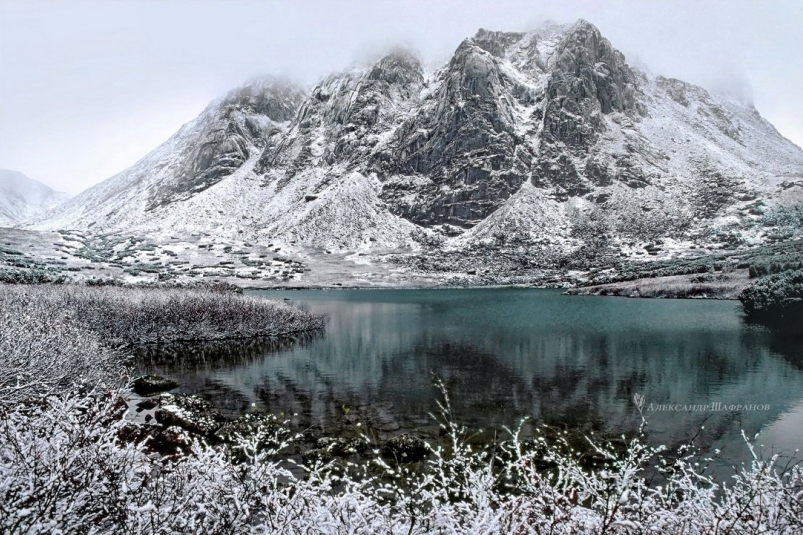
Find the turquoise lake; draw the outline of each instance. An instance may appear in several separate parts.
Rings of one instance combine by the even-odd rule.
[[[384,434],[405,431],[436,432],[431,415],[440,396],[432,380],[439,377],[448,388],[456,420],[471,429],[498,430],[515,427],[522,418],[563,426],[619,433],[635,431],[641,419],[632,397],[643,395],[648,441],[673,446],[694,440],[705,452],[720,448],[728,458],[743,459],[746,449],[741,441],[741,429],[752,435],[758,432],[765,451],[793,449],[803,444],[803,350],[801,340],[745,323],[739,302],[706,300],[661,300],[567,296],[558,290],[495,288],[491,289],[254,291],[250,295],[279,300],[328,316],[325,333],[313,337],[180,351],[143,362],[142,369],[178,379],[184,392],[197,393],[212,401],[229,417],[251,410],[280,412],[302,424],[337,429],[345,415],[363,420]],[[726,409],[657,410],[659,405],[708,405]],[[732,405],[755,405],[759,408],[728,409]]]

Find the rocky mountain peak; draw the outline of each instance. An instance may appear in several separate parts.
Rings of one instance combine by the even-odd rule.
[[[567,98],[579,103],[585,100],[589,100],[588,104],[597,105],[602,113],[621,112],[636,112],[636,92],[638,88],[638,77],[626,63],[624,55],[613,47],[609,41],[603,37],[595,26],[581,19],[568,32],[548,64],[553,72],[549,90],[550,98]]]
[[[527,34],[516,32],[491,31],[480,28],[471,41],[484,50],[497,57],[503,57],[509,48],[514,44],[522,39]]]
[[[259,154],[272,137],[283,130],[282,124],[290,121],[307,97],[303,89],[287,80],[273,77],[264,77],[250,82],[232,91],[220,101],[211,105],[201,117],[200,128],[192,147],[190,156],[176,172],[177,180],[157,186],[151,193],[148,205],[149,210],[189,197],[212,186],[238,169],[251,157]]]
[[[641,82],[638,74],[627,65],[624,55],[613,47],[594,25],[582,19],[566,30],[548,62],[549,79],[546,88],[546,100],[539,115],[542,119],[543,135],[540,141],[539,163],[533,173],[533,183],[540,188],[552,188],[558,199],[589,194],[597,186],[611,183],[610,162],[593,154],[593,149],[610,128],[605,116],[617,113],[627,116],[627,122],[636,121],[647,112],[641,98]],[[623,165],[628,170],[625,174],[632,183],[643,183],[643,175],[625,158]]]
[[[446,67],[439,74],[434,89],[414,113],[397,128],[392,142],[375,156],[379,161],[375,168],[381,176],[407,176],[413,180],[392,180],[385,183],[381,195],[393,212],[418,224],[430,227],[441,226],[450,234],[473,226],[493,211],[518,188],[525,179],[524,172],[514,155],[519,139],[515,126],[514,103],[520,82],[505,73],[500,58],[484,48],[489,47],[501,55],[502,47],[515,42],[520,35],[480,31],[478,39],[466,39],[460,44]]]
[[[490,102],[500,95],[502,86],[504,85],[496,57],[471,39],[467,39],[462,42],[451,59],[445,77],[446,85],[444,89],[450,96],[459,99],[463,102],[476,101],[483,101]]]
[[[267,145],[256,167],[257,172],[265,172],[282,165],[288,169],[278,183],[279,189],[300,170],[313,165],[341,163],[355,164],[369,160],[369,153],[378,142],[377,135],[390,127],[400,112],[408,108],[417,100],[424,82],[424,75],[420,60],[416,54],[398,47],[367,67],[356,68],[328,76],[313,88],[310,96],[300,108],[292,131],[284,143]]]
[[[291,120],[307,96],[306,90],[286,79],[270,77],[264,77],[250,82],[230,92],[222,101],[219,106],[222,109],[236,109],[244,113],[251,113],[263,115],[275,122],[283,122]]]
[[[257,80],[230,93],[141,162],[60,209],[63,221],[116,229],[167,221],[186,228],[222,229],[237,228],[255,239],[287,240],[330,247],[418,246],[440,242],[455,248],[485,240],[557,240],[566,247],[582,244],[587,232],[606,243],[626,235],[631,242],[658,235],[677,240],[696,240],[713,224],[753,229],[765,205],[745,205],[760,198],[769,206],[775,198],[802,196],[803,153],[750,108],[680,81],[643,74],[627,65],[626,58],[588,21],[548,25],[524,33],[481,30],[459,44],[449,62],[426,74],[416,54],[397,48],[371,64],[326,76],[308,94],[294,86],[271,79]]]
[[[367,80],[382,81],[388,84],[403,86],[411,84],[418,84],[423,82],[423,70],[420,59],[414,52],[403,48],[396,48],[376,62],[367,73]]]

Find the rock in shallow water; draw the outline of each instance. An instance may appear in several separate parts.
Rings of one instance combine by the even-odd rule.
[[[155,408],[159,405],[159,400],[154,398],[148,398],[141,401],[136,404],[137,409],[135,410],[138,412],[145,410],[151,410]]]
[[[177,426],[192,432],[206,436],[210,436],[225,423],[225,417],[208,402],[198,397],[178,394],[163,394],[160,399],[160,407],[155,413],[156,421],[165,427]]]
[[[177,382],[160,376],[150,375],[144,375],[133,380],[130,385],[133,392],[142,396],[148,396],[156,393],[168,391],[178,387],[179,386]]]

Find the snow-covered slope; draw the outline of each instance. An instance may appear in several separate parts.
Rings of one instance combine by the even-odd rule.
[[[106,232],[205,232],[223,237],[341,249],[381,250],[435,246],[449,249],[504,242],[536,243],[567,251],[592,243],[630,254],[647,242],[677,249],[760,242],[773,232],[765,214],[803,202],[803,151],[778,133],[753,107],[678,80],[650,76],[635,69],[592,24],[581,20],[574,24],[545,26],[528,34],[482,30],[459,45],[449,63],[430,73],[411,52],[397,49],[372,65],[329,76],[309,92],[272,79],[253,82],[217,102],[133,167],[87,191],[35,223],[35,229],[73,228]]]
[[[38,181],[32,179],[19,172],[10,170],[0,170],[0,227],[6,227],[16,225],[25,222],[62,203],[68,199],[69,195],[54,190]]]

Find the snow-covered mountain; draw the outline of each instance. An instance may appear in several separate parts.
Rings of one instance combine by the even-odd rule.
[[[646,244],[665,251],[721,244],[760,243],[775,232],[769,214],[803,202],[803,151],[776,131],[752,106],[678,80],[645,74],[632,66],[591,23],[582,20],[570,25],[548,25],[528,33],[481,31],[461,43],[448,63],[433,71],[425,69],[415,54],[398,49],[371,65],[328,76],[309,92],[286,81],[263,79],[246,85],[217,102],[134,166],[83,193],[36,222],[33,228],[125,232],[200,232],[263,243],[293,243],[331,249],[385,250],[399,247],[453,249],[499,244],[536,245],[566,252],[594,244],[629,256]]]
[[[19,172],[10,170],[0,170],[0,227],[7,227],[19,224],[31,219],[60,204],[69,199],[69,195],[54,190],[42,183],[30,178]]]

